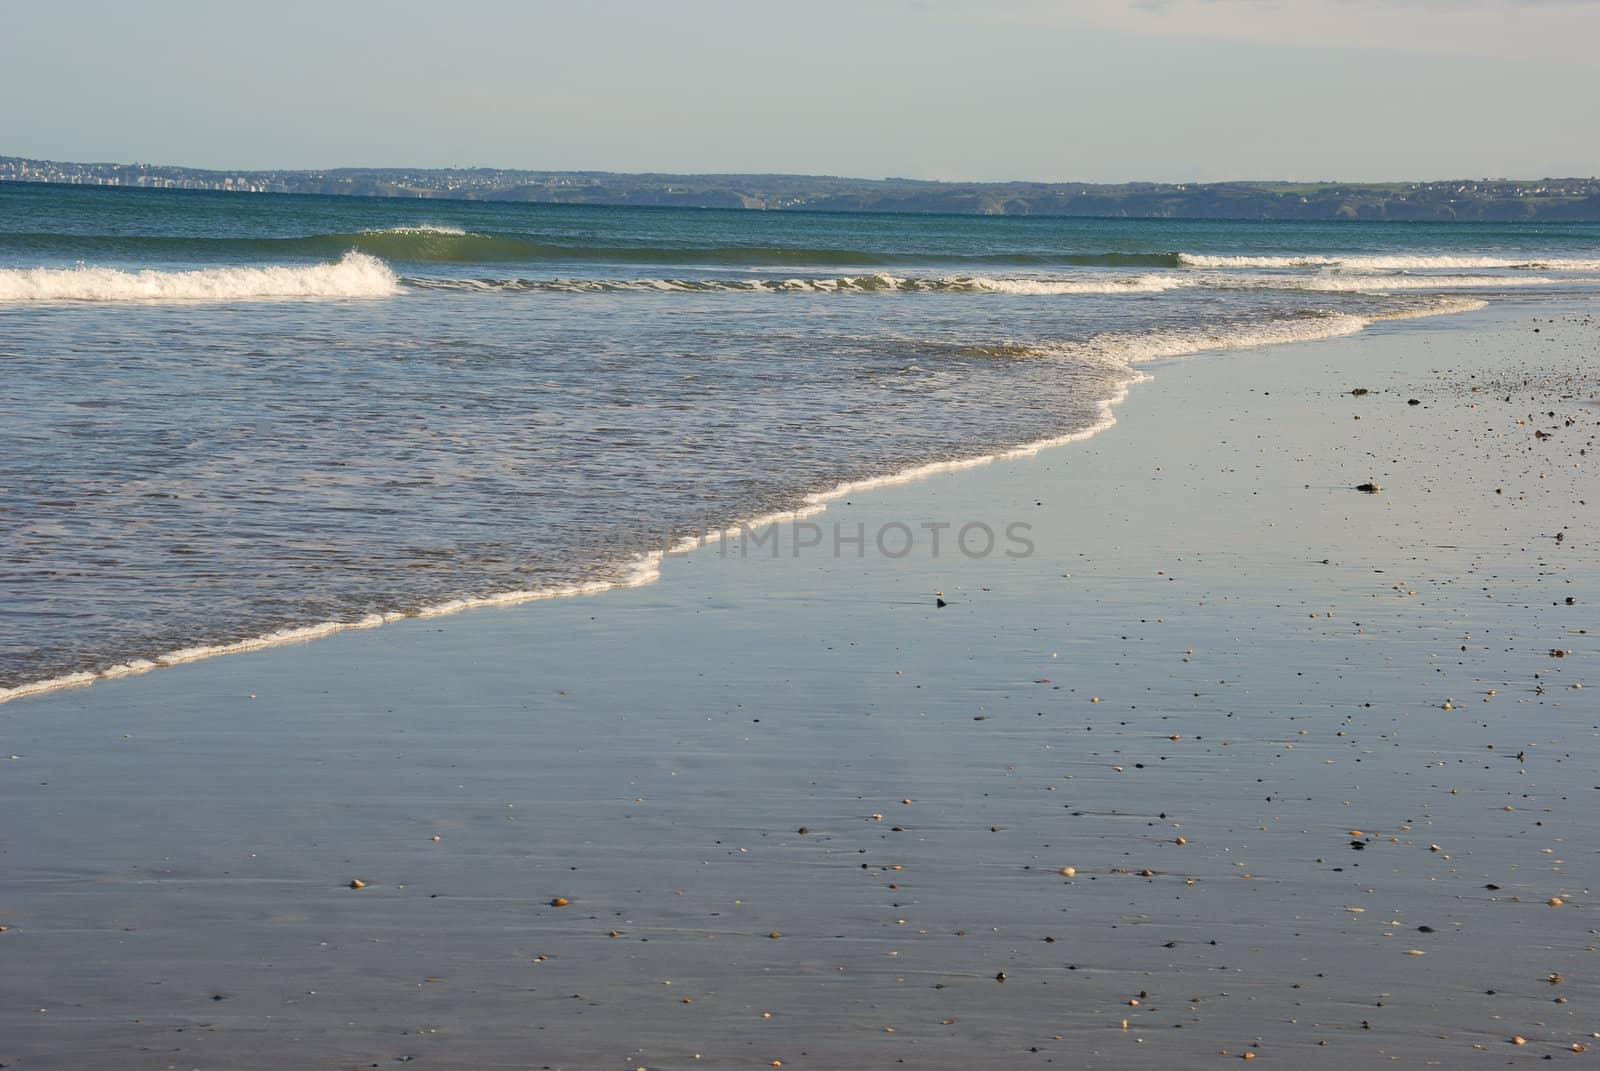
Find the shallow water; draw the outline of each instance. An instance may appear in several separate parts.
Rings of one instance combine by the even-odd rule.
[[[0,697],[23,685],[333,623],[365,623],[476,599],[636,580],[649,574],[649,553],[691,533],[796,505],[832,485],[1094,428],[1142,359],[1357,331],[1375,318],[1448,311],[1500,293],[1588,291],[1600,275],[1600,228],[1274,224],[765,214],[91,190],[0,186],[0,478]]]

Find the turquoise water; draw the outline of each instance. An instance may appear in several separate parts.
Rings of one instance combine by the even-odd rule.
[[[831,486],[1095,428],[1142,361],[1358,331],[1377,319],[1446,313],[1486,300],[1600,288],[1600,226],[1305,224],[755,213],[272,196],[0,185],[0,690],[328,623],[363,622],[504,595],[640,579],[648,546],[801,503]]]

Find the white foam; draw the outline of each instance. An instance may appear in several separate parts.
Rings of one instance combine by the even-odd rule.
[[[451,236],[464,236],[469,233],[462,228],[446,225],[421,224],[412,226],[400,226],[379,230],[362,232],[371,235],[383,234],[408,235],[429,234]]]
[[[1043,450],[1087,439],[1116,424],[1113,408],[1124,401],[1133,385],[1151,379],[1148,375],[1131,371],[1112,396],[1099,401],[1097,420],[1086,428],[1062,435],[1034,441],[993,453],[967,458],[925,463],[885,475],[842,482],[827,490],[808,494],[797,508],[776,511],[750,518],[721,530],[685,538],[668,550],[668,554],[684,554],[714,543],[724,543],[773,524],[791,523],[809,518],[825,511],[830,503],[844,497],[886,486],[909,483],[942,473],[957,471],[1008,460],[1034,456]]]
[[[1513,276],[1457,275],[1422,276],[1416,275],[1330,275],[1319,274],[1301,277],[1265,276],[1233,277],[1220,277],[1214,285],[1225,287],[1232,285],[1317,292],[1358,292],[1371,293],[1402,290],[1432,290],[1502,288],[1600,283],[1600,277],[1584,276],[1520,275]]]
[[[1135,276],[1100,276],[1084,279],[993,278],[982,276],[946,280],[943,289],[969,289],[982,292],[1039,296],[1081,294],[1155,293],[1195,285],[1195,281],[1171,275],[1142,274]]]
[[[796,522],[823,512],[832,501],[881,487],[912,482],[935,475],[1035,455],[1044,450],[1086,439],[1116,424],[1114,408],[1126,399],[1132,386],[1152,377],[1131,367],[1140,362],[1186,356],[1211,350],[1247,348],[1351,335],[1380,320],[1397,320],[1458,313],[1485,307],[1487,302],[1471,299],[1447,299],[1426,307],[1362,317],[1344,314],[1301,318],[1219,332],[1174,330],[1145,336],[1107,334],[1057,349],[1055,353],[1102,360],[1123,366],[1125,375],[1112,395],[1097,402],[1097,420],[1086,428],[974,457],[925,463],[884,475],[842,482],[829,489],[808,494],[797,508],[769,512],[716,531],[686,538],[667,550],[641,555],[622,578],[451,599],[410,613],[373,614],[354,621],[336,621],[277,631],[241,641],[180,649],[149,660],[138,660],[93,672],[83,671],[0,690],[0,702],[218,656],[313,640],[344,631],[371,628],[408,617],[428,618],[478,608],[511,606],[543,599],[581,596],[649,584],[658,579],[665,554],[682,554],[775,524]]]
[[[429,606],[411,613],[370,614],[352,621],[333,621],[275,631],[242,640],[212,645],[198,645],[175,650],[150,659],[138,659],[91,672],[82,671],[0,690],[0,703],[57,689],[90,684],[95,681],[130,676],[223,655],[234,654],[320,639],[340,632],[373,628],[409,617],[432,617],[476,608],[513,605],[536,600],[595,594],[616,588],[640,586],[654,581],[659,575],[660,552],[642,557],[623,578],[611,581],[595,581],[538,589],[520,590],[479,597],[465,597]]]
[[[360,252],[350,252],[337,262],[305,266],[236,267],[175,271],[144,270],[132,272],[102,267],[0,269],[0,303],[39,302],[225,302],[252,299],[363,298],[391,296],[400,292],[399,280],[382,260]]]
[[[726,280],[667,278],[612,279],[555,278],[546,280],[416,279],[407,281],[432,289],[510,290],[544,290],[584,293],[588,292],[809,293],[959,292],[1041,296],[1052,295],[1154,293],[1200,284],[1197,280],[1169,274],[1114,275],[1106,274],[1075,278],[1000,278],[983,276],[903,277],[882,273],[833,277],[778,277]]]
[[[1578,258],[1514,258],[1479,256],[1325,255],[1290,255],[1278,256],[1232,255],[1223,256],[1180,253],[1179,260],[1185,266],[1199,268],[1336,268],[1371,271],[1513,269],[1556,271],[1600,271],[1600,259]]]
[[[1191,356],[1210,351],[1245,349],[1355,335],[1377,321],[1410,319],[1472,311],[1486,306],[1486,301],[1451,297],[1420,308],[1365,315],[1334,313],[1288,318],[1218,330],[1210,328],[1178,328],[1138,335],[1111,333],[1094,336],[1084,342],[1070,343],[1043,354],[1115,360],[1133,364]]]

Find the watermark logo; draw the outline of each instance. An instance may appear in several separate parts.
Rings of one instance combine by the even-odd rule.
[[[612,553],[645,554],[704,549],[726,559],[772,559],[820,556],[838,559],[874,557],[896,561],[920,554],[932,559],[949,558],[981,560],[999,556],[1012,559],[1030,558],[1036,550],[1029,521],[947,520],[891,520],[872,524],[843,521],[824,522],[798,519],[730,526],[627,526],[610,529],[589,541],[592,548]]]

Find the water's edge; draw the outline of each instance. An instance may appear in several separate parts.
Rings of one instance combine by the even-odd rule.
[[[452,599],[404,612],[374,613],[352,621],[329,621],[274,631],[242,640],[181,648],[147,659],[136,659],[95,670],[83,670],[0,689],[0,703],[148,672],[218,656],[262,650],[286,644],[312,641],[345,631],[370,629],[409,618],[424,619],[477,609],[514,606],[541,600],[595,595],[614,590],[644,586],[659,580],[661,563],[668,554],[684,554],[710,544],[777,525],[817,516],[840,498],[881,487],[918,481],[940,474],[1036,455],[1040,452],[1091,438],[1116,424],[1114,409],[1128,399],[1132,387],[1153,377],[1130,366],[1130,374],[1113,394],[1096,402],[1098,418],[1087,427],[970,457],[921,463],[888,474],[845,481],[830,488],[805,494],[798,506],[755,515],[718,530],[687,537],[664,549],[639,554],[620,578],[589,581]],[[1360,333],[1379,321],[1413,319],[1475,311],[1486,307],[1487,301],[1463,300],[1442,306],[1369,318],[1349,318],[1350,322],[1333,325],[1321,336],[1291,340],[1301,344]],[[1258,335],[1219,349],[1225,352],[1282,344],[1289,340]],[[1146,354],[1136,360],[1145,361],[1180,359],[1206,350],[1193,348],[1175,352]]]

